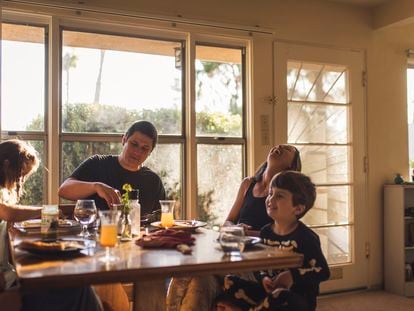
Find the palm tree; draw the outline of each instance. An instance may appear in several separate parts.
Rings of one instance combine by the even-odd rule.
[[[66,103],[69,103],[69,72],[71,68],[76,68],[78,57],[73,53],[71,54],[67,52],[64,56],[62,65],[63,69],[66,73]]]
[[[95,91],[94,102],[95,104],[99,103],[100,97],[101,87],[102,71],[105,54],[106,51],[104,50],[100,50],[100,63],[96,85]]]

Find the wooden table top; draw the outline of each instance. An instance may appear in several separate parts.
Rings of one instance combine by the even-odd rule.
[[[196,239],[192,254],[185,255],[173,249],[143,249],[135,244],[134,241],[119,243],[113,250],[114,255],[121,257],[119,261],[113,264],[106,264],[99,261],[100,257],[104,256],[105,250],[96,242],[96,246],[83,250],[79,256],[63,258],[39,258],[15,247],[24,239],[33,239],[37,237],[19,234],[13,229],[10,234],[13,259],[15,263],[18,276],[22,286],[29,288],[36,287],[64,287],[103,283],[126,282],[135,282],[139,280],[159,279],[176,276],[188,276],[258,270],[262,268],[281,268],[298,267],[302,265],[303,255],[289,252],[284,252],[265,246],[256,246],[244,252],[239,256],[223,256],[223,252],[216,241],[219,234],[215,231],[199,228],[197,233],[193,235]],[[70,239],[70,236],[65,236],[64,239]]]

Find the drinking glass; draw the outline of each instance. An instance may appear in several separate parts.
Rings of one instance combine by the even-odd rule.
[[[170,226],[171,228],[174,224],[174,212],[175,200],[160,200],[161,210],[161,226],[166,228],[167,230]]]
[[[112,248],[116,245],[117,241],[117,229],[119,217],[121,212],[116,210],[108,210],[106,211],[99,211],[99,215],[101,224],[100,233],[100,242],[101,246],[105,247],[106,252],[104,257],[100,258],[99,260],[106,263],[110,263],[118,260],[119,258],[115,256],[111,253]]]
[[[219,238],[219,242],[223,250],[226,255],[239,255],[244,250],[245,242],[244,232],[244,228],[239,226],[223,226],[220,230]]]
[[[79,221],[82,226],[82,230],[80,234],[77,236],[81,236],[85,239],[89,238],[92,236],[88,231],[87,229],[89,224],[90,224],[95,221],[95,220],[97,216],[97,209],[94,200],[77,200],[74,211],[74,218],[78,221]]]

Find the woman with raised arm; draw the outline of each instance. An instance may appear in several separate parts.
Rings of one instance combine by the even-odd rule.
[[[261,228],[265,225],[274,221],[267,215],[265,202],[273,176],[282,171],[287,170],[301,171],[301,164],[300,153],[294,146],[288,145],[277,145],[270,150],[266,160],[257,170],[254,176],[246,177],[241,184],[234,203],[228,215],[224,225],[232,225],[236,224],[244,227],[247,235],[251,235],[258,236]],[[173,278],[168,289],[167,300],[167,311],[180,310],[207,310],[213,310],[214,300],[220,292],[219,282],[220,276],[209,276],[205,277],[183,278]]]

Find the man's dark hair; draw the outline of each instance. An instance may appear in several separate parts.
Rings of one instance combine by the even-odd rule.
[[[316,189],[314,185],[309,177],[299,172],[295,171],[284,171],[274,176],[276,177],[272,178],[271,187],[274,188],[275,187],[289,191],[292,195],[292,204],[295,206],[301,204],[305,206],[305,210],[302,214],[298,215],[298,220],[305,215],[309,209],[313,207],[316,197]]]
[[[133,123],[127,130],[125,134],[126,139],[127,139],[132,136],[135,132],[139,132],[151,138],[153,143],[152,146],[152,150],[154,149],[157,143],[158,137],[157,129],[155,127],[152,123],[148,121],[141,120]]]

